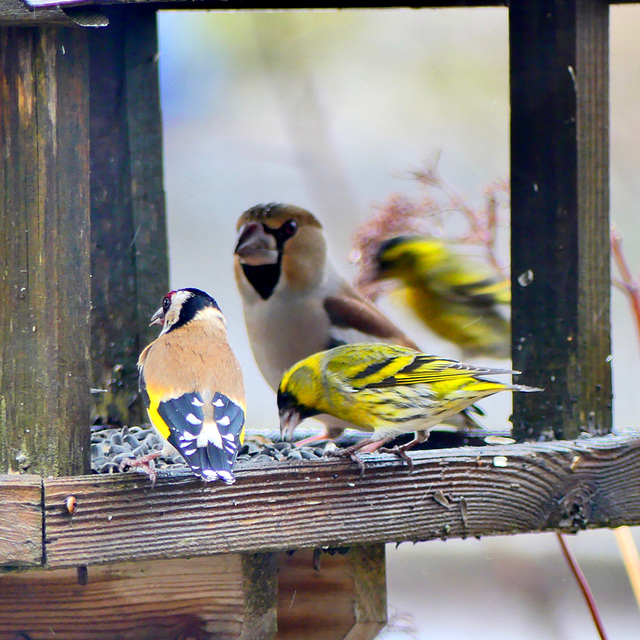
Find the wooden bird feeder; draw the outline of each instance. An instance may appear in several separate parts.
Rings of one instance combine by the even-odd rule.
[[[510,50],[513,319],[514,368],[528,372],[525,381],[546,388],[545,394],[518,394],[514,399],[514,432],[519,444],[416,452],[411,475],[390,457],[374,457],[362,479],[350,463],[335,461],[277,463],[240,470],[235,486],[203,486],[186,472],[160,478],[154,490],[138,475],[89,475],[90,387],[108,388],[109,410],[136,422],[140,417],[130,405],[137,354],[152,338],[146,317],[169,286],[162,167],[156,16],[158,9],[257,9],[294,7],[239,0],[97,0],[4,0],[0,5],[0,211],[2,268],[0,282],[0,473],[0,639],[131,640],[139,639],[364,640],[375,637],[386,622],[384,543],[640,524],[640,438],[611,435],[609,196],[608,2],[604,0],[512,0],[509,9]],[[448,0],[420,6],[500,6],[490,0]],[[313,570],[314,549],[340,549],[321,556],[321,571]],[[532,443],[552,431],[557,441]]]

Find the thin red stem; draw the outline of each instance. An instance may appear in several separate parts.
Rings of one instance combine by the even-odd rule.
[[[586,579],[579,566],[575,557],[569,548],[562,533],[555,533],[564,556],[583,594],[601,640],[608,640],[594,599]]]
[[[611,233],[611,247],[612,253],[621,277],[621,283],[629,299],[635,319],[639,338],[640,338],[640,287],[637,280],[633,276],[629,268],[623,253],[621,243],[621,237],[612,226]]]

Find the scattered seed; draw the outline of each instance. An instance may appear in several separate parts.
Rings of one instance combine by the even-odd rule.
[[[459,501],[461,512],[462,521],[465,528],[468,528],[468,508],[466,499],[464,497],[460,497]]]
[[[433,495],[433,499],[439,504],[447,509],[451,507],[451,504],[449,500],[441,490],[436,490]]]

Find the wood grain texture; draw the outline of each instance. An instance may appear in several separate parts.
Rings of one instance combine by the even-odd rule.
[[[110,23],[108,28],[93,30],[90,35],[91,79],[91,227],[92,315],[91,353],[93,386],[108,391],[94,396],[94,420],[119,424],[138,424],[143,417],[143,407],[136,400],[138,393],[137,359],[141,350],[157,336],[157,327],[149,328],[149,318],[159,306],[163,295],[168,291],[168,256],[162,169],[162,129],[159,92],[156,11],[149,7],[105,8]]]
[[[299,549],[292,554],[283,553],[277,554],[278,578],[278,630],[275,640],[343,640],[355,624],[354,603],[354,584],[349,555],[334,555],[324,554],[320,555],[318,571],[314,567],[314,549]]]
[[[236,640],[246,637],[242,633],[246,614],[246,597],[241,556],[231,554],[204,558],[129,563],[87,568],[86,584],[79,584],[76,568],[24,572],[0,576],[0,640],[15,640],[22,631],[32,640],[157,640]],[[269,640],[270,635],[263,635],[259,640]]]
[[[354,610],[356,623],[348,636],[346,640],[364,640],[375,638],[379,631],[387,624],[387,600],[386,577],[385,548],[383,544],[354,547],[350,549],[350,556],[352,572],[354,583]]]
[[[517,394],[514,398],[514,435],[518,440],[549,435],[566,439],[577,438],[582,431],[601,435],[611,430],[612,412],[610,317],[609,222],[608,3],[597,0],[516,0],[510,4],[511,166],[511,220],[513,360],[514,368],[524,372],[519,381],[545,388],[545,394]]]
[[[89,315],[90,311],[89,282],[89,155],[88,42],[86,32],[72,28],[0,29],[0,156],[0,300],[3,310],[0,319],[0,471],[27,471],[44,475],[70,475],[89,471]]]
[[[81,7],[88,4],[93,6],[143,4],[162,9],[275,9],[338,8],[362,8],[361,4],[341,4],[326,2],[275,2],[267,3],[256,0],[91,0],[29,0],[29,4],[36,9],[32,11],[28,10],[23,0],[4,0],[0,5],[0,25],[38,25],[65,22],[67,18],[63,12],[53,8],[58,6],[67,7]],[[506,7],[508,3],[504,0],[436,0],[421,3],[420,7],[428,8],[467,7]],[[366,6],[371,8],[406,7],[406,3],[383,2],[378,0],[369,2]],[[608,4],[631,4],[638,0],[613,0]]]
[[[0,569],[41,565],[43,561],[43,519],[42,498],[43,494],[42,479],[38,476],[27,475],[23,476],[6,476],[0,475]]]
[[[188,474],[161,477],[152,491],[147,478],[137,474],[45,479],[46,558],[50,567],[63,567],[129,560],[244,552],[250,553],[325,546],[333,547],[410,540],[507,534],[556,529],[573,532],[583,528],[640,524],[640,439],[609,436],[570,442],[465,448],[413,453],[415,468],[411,474],[392,455],[367,456],[367,473],[361,478],[351,462],[329,460],[307,463],[238,466],[236,485],[204,485]],[[77,496],[77,513],[70,517],[63,506],[67,495]]]

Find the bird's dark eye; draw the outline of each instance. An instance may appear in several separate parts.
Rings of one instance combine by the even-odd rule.
[[[282,234],[286,237],[290,237],[294,235],[297,231],[298,227],[298,223],[294,220],[290,219],[283,224],[281,228]]]
[[[171,297],[167,295],[163,298],[162,303],[162,308],[165,313],[170,309],[171,305]]]

